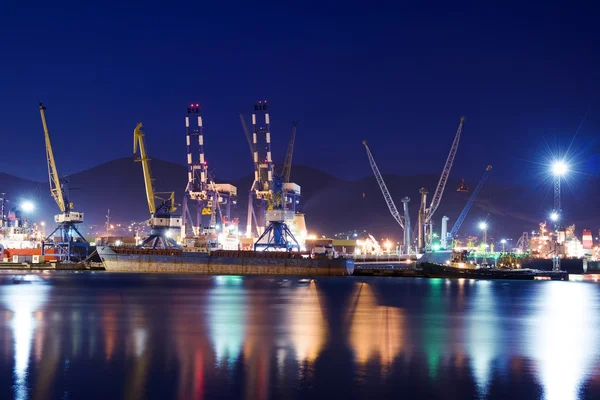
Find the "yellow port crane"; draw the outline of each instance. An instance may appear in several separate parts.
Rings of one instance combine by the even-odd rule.
[[[148,206],[150,214],[150,218],[147,223],[151,228],[151,234],[137,247],[166,248],[178,248],[180,247],[172,237],[179,234],[181,228],[182,220],[180,216],[173,215],[177,208],[175,202],[175,192],[155,192],[150,167],[150,159],[147,155],[144,139],[145,134],[142,130],[142,123],[138,123],[134,131],[134,144],[133,148],[134,158],[137,154],[139,148],[139,157],[134,160],[141,163]],[[165,198],[159,197],[160,194],[168,194],[169,196]],[[156,206],[156,199],[161,200],[160,204]]]
[[[81,260],[87,257],[89,248],[89,244],[77,229],[75,225],[83,222],[83,213],[73,211],[73,203],[69,201],[68,190],[68,182],[65,178],[60,179],[56,165],[45,114],[46,109],[41,102],[39,108],[45,137],[46,159],[48,169],[50,189],[51,195],[55,201],[61,213],[54,216],[54,220],[58,225],[46,238],[42,243],[42,255],[51,254],[55,257],[65,261],[74,261]],[[54,236],[58,231],[59,237]]]

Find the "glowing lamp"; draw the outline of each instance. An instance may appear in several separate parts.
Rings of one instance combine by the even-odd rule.
[[[550,219],[555,222],[559,219],[559,214],[556,212],[552,212],[550,215]]]
[[[565,162],[561,160],[562,161],[557,161],[553,163],[551,167],[553,175],[557,176],[561,176],[565,175],[568,171],[568,167],[566,163]]]
[[[21,209],[25,212],[30,212],[34,210],[35,208],[35,204],[30,201],[26,201],[21,204]]]
[[[480,222],[479,225],[479,229],[484,230],[488,229],[487,228],[487,223],[485,222]]]

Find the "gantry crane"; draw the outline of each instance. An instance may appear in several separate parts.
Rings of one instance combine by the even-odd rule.
[[[139,148],[139,157],[134,161],[141,162],[148,206],[150,214],[150,218],[147,222],[151,229],[151,234],[137,247],[166,248],[181,248],[172,237],[178,235],[180,231],[182,222],[181,217],[173,214],[176,210],[175,199],[175,192],[155,192],[153,186],[153,181],[150,169],[150,160],[147,156],[144,139],[144,133],[141,129],[143,124],[139,122],[134,131],[134,147],[133,152],[135,157]],[[158,197],[159,194],[169,194],[167,198]],[[161,202],[157,207],[156,204],[158,198]]]
[[[402,217],[397,209],[384,181],[366,141],[361,142],[365,146],[370,164],[377,181],[391,214],[398,223],[404,232],[404,248],[408,251],[410,247],[410,219],[408,213],[408,202],[411,200],[407,198],[402,199],[404,206],[404,211],[405,215]]]
[[[463,125],[465,118],[466,117],[462,116],[453,142],[445,164],[439,181],[430,204],[428,208],[426,208],[426,199],[427,191],[424,187],[420,190],[421,196],[421,204],[418,217],[419,217],[418,234],[418,246],[420,250],[430,247],[431,237],[431,220],[440,203],[458,148]]]
[[[237,188],[230,184],[216,184],[209,172],[204,150],[204,137],[202,111],[201,106],[197,103],[188,105],[185,119],[188,174],[188,181],[183,199],[183,222],[182,237],[198,237],[213,233],[216,229],[214,215],[216,201],[220,213],[222,209],[219,201],[223,206],[224,216],[230,218],[231,205],[236,203]],[[192,218],[190,207],[192,202],[196,202],[196,218]]]
[[[467,202],[461,213],[453,226],[450,232],[447,234],[446,243],[450,243],[451,246],[456,235],[472,206],[478,195],[488,178],[492,167],[491,165],[488,165],[485,171],[478,184],[472,193]]]
[[[64,178],[60,180],[55,161],[45,115],[46,108],[40,103],[39,108],[45,137],[46,157],[48,169],[50,189],[51,194],[61,213],[54,216],[54,220],[58,225],[45,239],[42,243],[42,255],[50,254],[62,261],[79,261],[84,259],[88,256],[89,245],[75,225],[82,223],[84,217],[83,213],[73,211],[73,203],[69,200],[68,181]],[[59,239],[55,240],[55,234],[59,232]],[[52,248],[53,252],[49,252]]]
[[[254,112],[252,116],[252,122],[253,132],[251,133],[242,114],[240,114],[240,119],[252,156],[254,167],[254,179],[249,194],[246,233],[246,237],[252,237],[253,230],[252,225],[253,220],[259,238],[268,237],[263,234],[274,218],[284,218],[281,222],[288,221],[294,217],[301,189],[299,185],[289,182],[291,171],[291,166],[296,130],[296,124],[293,125],[292,136],[290,140],[284,164],[280,172],[276,174],[272,157],[271,148],[270,116],[267,102],[260,101],[254,105]],[[258,144],[264,137],[264,147]],[[264,125],[258,120],[264,117]],[[283,208],[279,209],[279,203],[283,204]]]

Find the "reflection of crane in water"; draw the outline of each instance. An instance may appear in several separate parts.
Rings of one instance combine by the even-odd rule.
[[[403,317],[401,309],[394,307],[378,305],[374,289],[368,284],[362,283],[357,286],[354,294],[356,298],[355,305],[349,316],[350,320],[349,340],[358,363],[364,364],[376,357],[381,362],[381,366],[385,368],[391,365],[403,346]]]

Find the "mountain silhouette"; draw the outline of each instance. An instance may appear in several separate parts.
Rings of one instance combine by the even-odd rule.
[[[296,166],[292,168],[291,180],[301,186],[302,192],[300,211],[304,212],[309,233],[328,235],[356,230],[360,232],[365,230],[378,236],[401,239],[401,230],[391,215],[373,175],[354,181],[343,180],[311,167]],[[148,212],[141,165],[130,158],[120,158],[69,176],[70,198],[76,210],[86,213],[84,231],[92,232],[91,225],[104,226],[106,210],[110,209],[111,221],[123,223],[147,220]],[[489,222],[488,236],[491,241],[506,237],[516,241],[523,231],[538,230],[538,223],[544,220],[552,206],[552,196],[548,188],[520,187],[494,182],[493,171],[490,179],[484,187],[459,232],[459,236],[480,235],[477,225],[482,219]],[[33,200],[38,207],[30,219],[51,221],[57,210],[46,182],[35,182],[0,173],[0,192],[5,192],[12,205],[27,199]],[[597,178],[591,177],[576,194],[567,189],[563,194],[565,220],[576,225],[578,235],[583,228],[590,229],[600,225],[599,215],[594,215],[595,200],[600,194],[600,186]],[[426,187],[429,191],[427,201],[429,205],[439,177],[432,175],[405,176],[385,174],[384,179],[398,209],[402,214],[402,198],[408,195],[412,226],[416,226],[420,187]],[[156,159],[151,161],[155,191],[160,192],[175,191],[177,202],[181,203],[187,179],[186,166]],[[435,231],[439,232],[442,216],[446,215],[450,218],[448,226],[450,230],[471,194],[455,190],[461,185],[461,178],[450,178],[439,208],[433,218]],[[240,229],[245,230],[248,193],[254,175],[249,175],[232,180],[216,175],[217,183],[230,183],[238,187],[238,200],[232,215],[240,219]],[[467,186],[473,190],[478,182],[466,181]],[[371,172],[366,164],[365,170]]]

